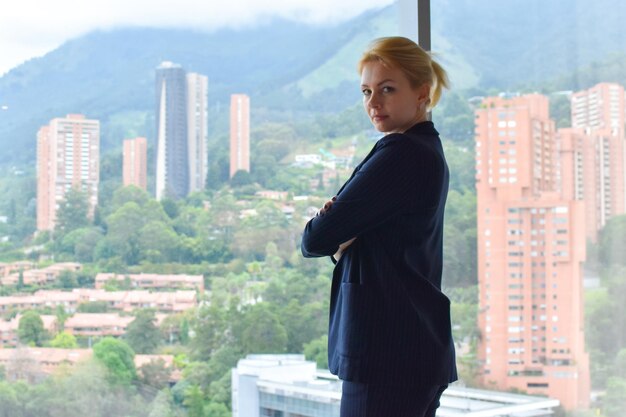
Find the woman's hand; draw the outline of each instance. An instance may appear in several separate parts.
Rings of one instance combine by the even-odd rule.
[[[331,209],[333,204],[336,200],[336,196],[335,196],[330,199],[332,200],[327,201],[322,208],[321,207],[317,214],[318,215],[323,215]]]
[[[355,237],[339,245],[339,249],[333,256],[336,261],[338,261],[342,255],[345,250],[357,239]],[[331,210],[332,206],[336,200],[336,195],[324,204],[322,208],[318,211],[317,215],[322,216]]]
[[[338,250],[333,256],[336,261],[340,261],[339,260],[343,253],[356,239],[356,236],[348,241],[343,243],[339,245],[339,249]]]

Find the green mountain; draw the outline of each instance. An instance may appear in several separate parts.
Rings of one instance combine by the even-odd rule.
[[[547,79],[574,72],[593,61],[603,61],[610,52],[626,52],[626,31],[623,24],[626,19],[626,4],[620,0],[597,0],[593,2],[578,0],[509,0],[505,1],[485,0],[433,0],[432,13],[435,20],[433,24],[459,50],[463,51],[463,55],[480,76],[480,83],[486,87],[514,88],[521,83],[541,83]]]
[[[218,114],[228,107],[229,94],[243,92],[250,94],[254,103],[258,97],[296,81],[324,63],[326,59],[353,36],[359,21],[355,20],[335,26],[307,26],[285,21],[275,21],[256,28],[243,31],[228,30],[206,33],[183,30],[134,28],[95,32],[68,42],[41,58],[31,60],[9,72],[0,79],[0,103],[8,105],[9,109],[0,113],[0,145],[3,149],[0,162],[33,160],[36,130],[52,118],[71,113],[82,113],[102,121],[102,144],[104,149],[119,146],[124,136],[136,133],[153,138],[154,70],[161,61],[168,60],[181,64],[187,70],[208,75],[210,86],[210,103]],[[289,104],[280,101],[279,107],[284,108]]]
[[[189,71],[201,72],[209,77],[210,127],[212,137],[226,134],[228,126],[227,112],[230,94],[244,92],[251,96],[253,124],[285,121],[343,110],[359,101],[360,95],[355,65],[361,51],[373,37],[396,34],[397,9],[390,7],[369,12],[341,24],[311,26],[283,20],[270,20],[253,28],[207,32],[165,29],[131,28],[94,32],[68,42],[43,57],[28,61],[0,78],[0,104],[7,105],[9,110],[0,111],[0,164],[33,164],[37,129],[52,118],[71,113],[82,113],[102,121],[102,146],[104,151],[118,148],[125,137],[141,135],[154,139],[154,69],[163,60],[177,62]],[[626,3],[616,0],[596,0],[592,5],[582,0],[506,0],[432,0],[433,48],[450,73],[453,87],[458,90],[474,88],[476,92],[533,88],[540,90],[548,84],[565,89],[583,88],[607,76],[607,71],[590,72],[594,62],[612,61],[611,72],[622,71],[615,57],[626,54]]]

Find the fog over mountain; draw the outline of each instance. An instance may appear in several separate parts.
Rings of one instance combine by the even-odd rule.
[[[178,29],[132,28],[94,32],[68,42],[43,57],[28,61],[0,78],[0,105],[9,107],[0,112],[0,163],[33,164],[37,129],[52,118],[70,113],[82,113],[102,121],[102,146],[104,150],[118,148],[125,136],[144,135],[153,140],[154,69],[163,59],[179,63],[187,70],[209,76],[210,127],[212,135],[226,131],[228,122],[225,117],[230,93],[246,93],[251,96],[253,122],[282,121],[305,115],[339,111],[358,102],[359,93],[355,63],[367,42],[377,36],[397,34],[397,11],[391,6],[339,24],[310,26],[282,20],[274,20],[253,28],[238,30],[222,30],[210,33]],[[617,0],[598,0],[591,5],[581,0],[526,1],[464,0],[433,0],[431,9],[433,22],[433,47],[450,73],[454,88],[461,90],[469,88],[507,90],[529,87],[541,88],[545,82],[565,89],[583,87],[597,78],[591,62],[622,62],[619,58],[626,53],[626,32],[622,29],[626,16],[626,4]]]

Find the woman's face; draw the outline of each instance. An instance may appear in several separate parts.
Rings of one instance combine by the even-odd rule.
[[[416,123],[426,120],[426,104],[429,97],[430,86],[426,84],[414,89],[405,74],[399,69],[386,67],[380,61],[371,61],[364,64],[361,76],[361,85],[364,107],[374,126],[378,131],[386,133],[403,133]]]

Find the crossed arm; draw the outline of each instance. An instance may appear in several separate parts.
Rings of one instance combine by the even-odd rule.
[[[331,256],[337,261],[338,261],[343,253],[356,239],[354,236],[353,238],[343,243],[339,244],[339,248],[336,253]],[[321,215],[321,216],[325,215],[327,211],[331,210],[333,204],[337,197],[335,196],[325,203],[323,207],[319,210],[317,215]]]
[[[339,255],[362,234],[378,226],[391,217],[410,208],[412,198],[420,189],[427,178],[429,170],[428,164],[429,155],[420,156],[415,147],[404,138],[399,138],[379,148],[348,183],[339,195],[328,201],[316,216],[307,223],[303,235],[301,248],[304,257],[314,257]]]

